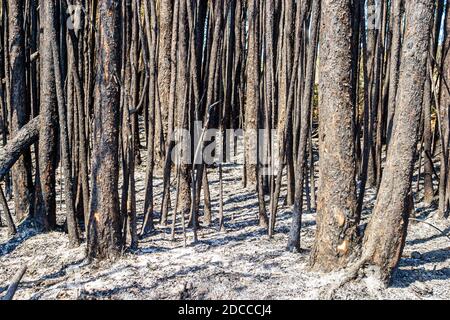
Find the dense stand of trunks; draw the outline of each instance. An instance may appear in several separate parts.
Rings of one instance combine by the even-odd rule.
[[[301,252],[302,213],[317,211],[317,235],[311,254],[311,265],[322,272],[369,264],[380,266],[382,280],[389,282],[403,250],[408,222],[417,200],[436,207],[439,218],[447,218],[450,207],[449,145],[450,87],[450,17],[448,0],[221,0],[2,0],[0,12],[0,182],[0,204],[11,234],[17,232],[6,200],[13,199],[15,222],[30,218],[41,233],[57,228],[57,195],[64,203],[65,226],[73,247],[86,240],[89,258],[115,258],[126,248],[137,249],[140,237],[150,236],[158,223],[172,228],[172,239],[176,239],[180,225],[185,239],[190,229],[196,242],[198,228],[213,225],[218,217],[218,230],[226,229],[222,163],[213,166],[203,161],[172,163],[172,152],[197,161],[211,142],[203,139],[178,146],[172,138],[182,129],[194,134],[196,121],[202,121],[204,129],[245,129],[242,183],[260,202],[255,217],[271,238],[277,231],[277,213],[282,205],[292,209],[292,221],[287,250]],[[140,165],[146,168],[143,212],[137,211],[136,170]],[[212,209],[209,175],[216,170],[219,177],[219,210]],[[369,217],[362,217],[367,190],[376,191],[376,205]],[[255,156],[255,149],[263,148],[270,164],[279,163],[273,175],[262,175],[268,165]],[[161,207],[155,206],[154,176],[163,178]],[[255,145],[248,134],[262,128],[265,137]],[[61,173],[61,191],[56,186],[58,167]],[[280,143],[274,148],[275,133]],[[369,218],[366,229],[360,225]]]

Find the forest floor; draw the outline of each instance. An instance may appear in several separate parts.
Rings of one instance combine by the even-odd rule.
[[[16,294],[15,299],[291,299],[322,299],[331,286],[338,282],[343,275],[342,271],[327,275],[313,272],[308,269],[308,259],[315,232],[315,213],[305,214],[302,232],[302,253],[290,253],[285,250],[289,229],[291,212],[289,208],[283,208],[280,212],[274,239],[269,239],[265,231],[257,226],[257,197],[255,193],[241,187],[240,177],[242,168],[238,166],[225,166],[224,170],[225,232],[217,232],[217,218],[211,228],[202,228],[199,232],[199,242],[192,246],[192,232],[188,230],[186,247],[184,246],[183,235],[178,231],[176,242],[170,240],[170,228],[158,227],[155,233],[140,241],[138,251],[126,252],[122,258],[114,262],[88,264],[85,259],[85,245],[74,249],[70,248],[67,236],[62,231],[37,235],[29,222],[22,223],[16,237],[8,238],[6,228],[0,228],[0,297],[6,289],[12,277],[25,264],[28,269]],[[426,223],[410,224],[405,251],[392,286],[386,289],[371,274],[349,283],[336,292],[336,299],[450,299],[450,240]],[[450,234],[450,221],[443,221],[433,217],[434,210],[422,207],[420,203],[416,207],[417,214],[445,232]],[[142,212],[143,203],[145,166],[140,166],[137,175],[138,212]],[[211,171],[211,186],[213,213],[217,216],[219,183],[215,174]],[[156,209],[160,204],[162,179],[156,179]],[[368,192],[365,210],[369,213],[374,201],[374,195]],[[61,210],[59,219],[63,221]]]

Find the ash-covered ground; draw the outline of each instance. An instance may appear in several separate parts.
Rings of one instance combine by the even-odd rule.
[[[137,252],[125,252],[123,257],[115,262],[89,263],[85,260],[85,245],[75,249],[69,247],[68,239],[63,231],[37,235],[29,221],[20,225],[18,235],[8,239],[6,228],[0,228],[0,297],[4,294],[12,277],[25,264],[28,268],[16,294],[15,299],[321,299],[327,296],[327,291],[341,279],[344,273],[338,272],[327,275],[311,272],[308,267],[309,252],[314,239],[315,227],[315,213],[304,214],[302,234],[302,253],[290,253],[285,250],[290,224],[291,209],[284,206],[279,215],[274,238],[269,240],[265,230],[257,226],[257,197],[254,191],[242,188],[240,178],[242,170],[241,166],[225,166],[224,171],[224,194],[226,223],[226,232],[217,232],[218,198],[219,184],[215,170],[210,170],[213,213],[216,219],[212,228],[202,228],[199,232],[199,243],[192,245],[192,230],[187,231],[186,248],[179,228],[176,241],[171,241],[170,228],[158,227],[157,232],[141,240]],[[405,252],[392,286],[386,289],[370,273],[342,287],[334,297],[338,299],[450,299],[450,240],[430,225],[422,223],[410,224]],[[417,215],[440,229],[446,234],[450,234],[450,221],[439,220],[434,215],[434,208],[425,208],[420,202],[416,207]],[[137,171],[138,214],[142,220],[145,165]],[[374,200],[373,192],[367,194],[365,214],[369,216]],[[156,180],[156,208],[160,207],[161,179]],[[63,222],[62,205],[59,218]]]

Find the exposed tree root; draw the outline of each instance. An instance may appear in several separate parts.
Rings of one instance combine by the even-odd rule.
[[[346,275],[335,285],[331,288],[325,292],[323,298],[329,300],[333,300],[338,290],[348,283],[356,279],[360,271],[369,260],[370,254],[366,254],[360,258],[360,259],[350,266],[347,269]],[[426,221],[414,218],[410,218],[409,220],[424,223],[430,226],[440,232],[444,236],[450,239],[450,238],[444,231],[432,224]]]
[[[338,290],[348,283],[354,280],[358,277],[359,272],[363,267],[369,260],[369,255],[367,254],[363,256],[357,261],[346,269],[346,274],[336,285],[332,286],[329,290],[324,293],[324,297],[323,298],[327,300],[333,300],[335,295]]]

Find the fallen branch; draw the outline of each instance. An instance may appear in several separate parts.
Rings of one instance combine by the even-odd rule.
[[[430,226],[441,233],[442,235],[446,237],[450,240],[450,236],[445,233],[444,231],[432,224],[424,220],[422,220],[414,218],[410,218],[409,220],[419,222],[426,224]]]
[[[12,300],[23,277],[27,269],[27,267],[26,265],[20,269],[14,276],[10,285],[8,288],[6,295],[1,299],[4,300]]]
[[[2,181],[6,175],[23,153],[26,149],[30,147],[33,143],[37,141],[39,134],[39,116],[32,120],[21,129],[17,133],[15,137],[7,143],[7,145],[0,149],[0,181]]]

